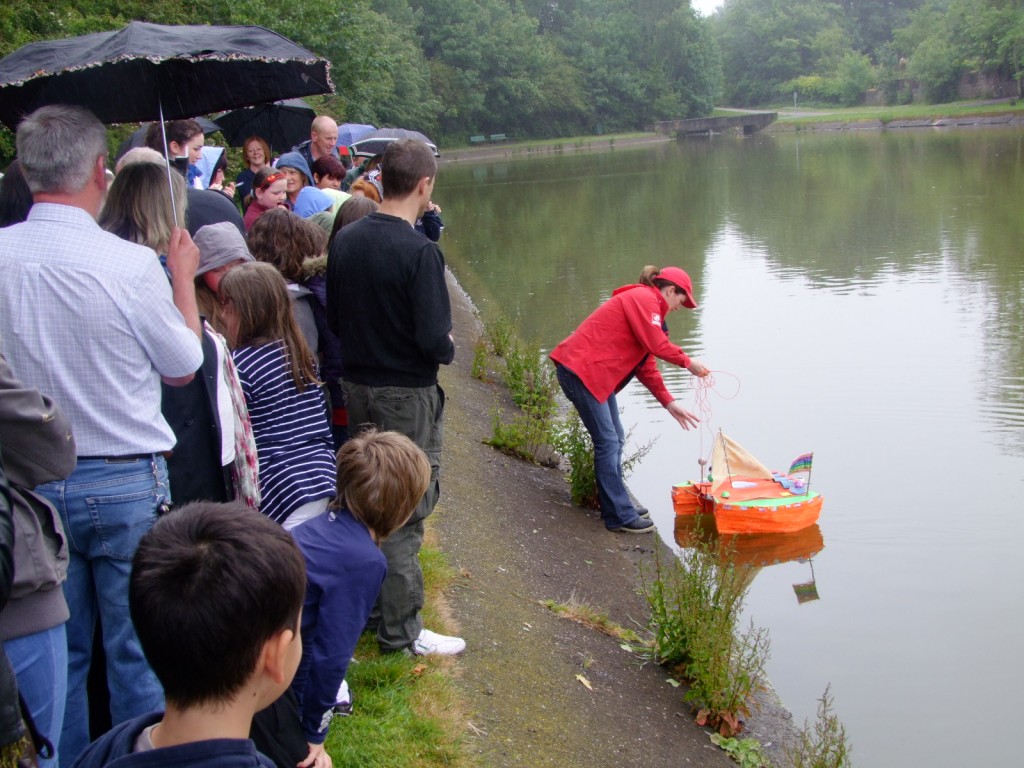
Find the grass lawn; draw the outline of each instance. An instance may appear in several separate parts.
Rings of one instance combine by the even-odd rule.
[[[765,106],[762,111],[779,111],[778,122],[805,124],[822,122],[879,120],[884,123],[894,120],[920,119],[967,116],[989,116],[1024,113],[1024,100],[1018,100],[1016,104],[1005,101],[993,104],[975,101],[940,104],[922,104],[879,106],[835,107],[824,105],[805,106],[777,105]],[[736,113],[726,109],[716,109],[715,116],[725,116]],[[789,115],[785,112],[800,112],[800,116]]]
[[[353,694],[353,714],[345,718],[335,717],[325,745],[337,768],[430,768],[437,765],[452,768],[470,768],[473,764],[462,748],[461,741],[466,721],[451,679],[456,662],[449,657],[408,657],[402,654],[379,654],[375,637],[365,634],[357,647],[354,661],[348,668],[347,679]],[[453,574],[444,557],[432,542],[428,523],[427,541],[420,555],[425,577],[426,605],[423,613],[426,626],[442,632],[451,631],[450,621],[446,614],[442,591],[452,580]]]

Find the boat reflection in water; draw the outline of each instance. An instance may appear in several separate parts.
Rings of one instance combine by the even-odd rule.
[[[813,524],[796,532],[786,533],[748,534],[718,534],[713,515],[692,515],[677,515],[675,519],[674,536],[676,543],[683,548],[706,547],[708,551],[719,556],[722,561],[730,560],[734,566],[747,572],[746,579],[748,587],[761,568],[793,561],[808,561],[810,570],[810,581],[792,585],[798,601],[803,603],[819,599],[813,571],[813,556],[824,549],[824,541],[819,525]]]

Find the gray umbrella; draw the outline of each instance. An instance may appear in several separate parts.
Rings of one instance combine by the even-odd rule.
[[[407,138],[415,139],[424,143],[431,149],[436,157],[441,157],[437,147],[426,135],[416,131],[399,128],[381,128],[370,133],[352,144],[355,153],[370,156],[383,153],[389,144],[400,139]]]

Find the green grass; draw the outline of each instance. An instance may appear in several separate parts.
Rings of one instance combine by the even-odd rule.
[[[820,114],[803,117],[790,117],[780,113],[779,122],[791,123],[799,125],[826,122],[864,120],[879,120],[885,123],[894,120],[917,119],[937,119],[945,117],[984,116],[992,116],[1008,114],[1024,114],[1024,100],[1020,100],[1012,106],[1009,102],[990,105],[982,105],[975,102],[957,102],[934,105],[921,104],[881,106],[873,107],[862,106],[848,108],[819,106]],[[793,110],[792,106],[765,107],[765,111],[776,111]],[[795,111],[811,111],[815,108],[798,106]]]
[[[355,653],[356,662],[349,665],[347,677],[353,696],[354,709],[351,717],[333,719],[326,745],[336,768],[470,768],[474,764],[461,746],[466,721],[459,697],[452,681],[456,660],[442,657],[407,657],[402,654],[380,654],[375,637],[368,634],[362,637]],[[420,554],[426,589],[426,605],[423,612],[425,624],[442,632],[451,630],[442,591],[455,577],[445,557],[432,542],[428,523],[428,540]]]
[[[610,619],[607,613],[582,602],[572,596],[565,602],[560,602],[550,599],[540,600],[539,603],[555,614],[559,616],[595,630],[628,644],[640,648],[648,648],[652,643],[630,628],[624,627]]]

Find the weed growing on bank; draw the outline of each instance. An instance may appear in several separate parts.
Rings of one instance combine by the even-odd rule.
[[[486,383],[488,379],[487,375],[488,351],[487,343],[483,338],[479,338],[474,347],[474,354],[471,371],[471,375],[475,378]]]
[[[657,660],[673,669],[689,683],[689,689],[684,698],[697,712],[697,723],[715,728],[723,736],[734,736],[742,730],[741,717],[749,715],[749,705],[756,690],[760,687],[770,650],[768,632],[751,624],[742,634],[737,629],[747,589],[745,574],[708,544],[701,543],[667,562],[656,556],[654,579],[643,579],[642,590],[651,609],[651,628],[655,636],[654,655]]]
[[[551,434],[552,445],[568,463],[568,479],[572,500],[575,505],[585,508],[598,509],[599,505],[594,464],[594,450],[592,440],[575,409],[570,409],[569,413],[561,420],[555,424]],[[622,464],[623,476],[628,477],[632,470],[652,450],[655,440],[635,447],[629,455],[623,457]],[[633,433],[632,428],[625,436],[628,444]]]
[[[594,466],[594,452],[592,440],[574,408],[557,426],[552,435],[554,448],[566,459],[568,466],[568,479],[572,501],[577,506],[594,509],[599,507]]]
[[[710,736],[712,742],[718,746],[743,768],[763,768],[771,764],[764,753],[760,741],[752,738],[740,739],[722,736],[718,732]]]
[[[505,357],[511,348],[512,340],[516,334],[516,327],[512,320],[503,315],[486,324],[485,329],[493,354],[499,357]]]
[[[848,741],[844,727],[832,710],[833,699],[828,685],[819,701],[816,721],[812,726],[806,722],[796,745],[786,750],[786,754],[793,768],[849,768],[852,749]]]
[[[504,382],[518,410],[509,421],[497,404],[492,412],[492,435],[485,443],[506,453],[533,462],[538,461],[541,453],[551,444],[553,423],[557,410],[557,384],[554,372],[541,352],[539,344],[522,342],[516,335],[515,326],[506,318],[502,317],[486,326],[486,335],[493,353],[505,360]],[[474,375],[487,369],[486,348],[482,353],[478,344],[478,352],[474,359]]]
[[[509,455],[516,456],[530,462],[537,462],[541,453],[550,443],[550,419],[544,416],[541,409],[531,408],[522,410],[512,416],[511,421],[507,421],[500,406],[496,405],[492,410],[492,434],[485,443]]]

